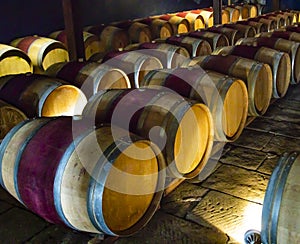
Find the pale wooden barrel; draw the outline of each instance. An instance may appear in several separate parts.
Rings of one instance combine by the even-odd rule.
[[[159,59],[162,64],[163,68],[170,68],[179,67],[185,60],[190,58],[190,54],[189,54],[188,50],[181,46],[174,45],[166,43],[156,42],[153,42],[149,43],[143,43],[138,46],[138,49],[143,51],[143,52],[147,54],[152,55]]]
[[[186,178],[192,178],[199,174],[207,162],[212,148],[214,133],[214,127],[211,113],[206,105],[192,100],[187,100],[175,93],[170,91],[160,91],[156,89],[147,89],[143,89],[111,90],[102,92],[95,95],[87,104],[83,112],[83,118],[100,124],[104,122],[107,122],[126,129],[142,137],[150,140],[160,147],[166,160],[168,167],[168,174],[173,177]]]
[[[258,15],[258,10],[256,6],[257,5],[247,4],[239,4],[241,5],[236,5],[233,7],[239,10],[241,14],[240,18],[243,19],[245,19],[255,17]]]
[[[121,28],[115,26],[109,25],[108,25],[101,31],[100,38],[100,51],[104,52],[114,50],[118,50],[123,48],[130,44],[129,36],[128,35],[127,31]]]
[[[145,77],[142,85],[146,87],[161,89],[164,87],[168,88],[185,97],[207,104],[212,114],[214,123],[215,137],[215,141],[235,141],[244,129],[248,111],[248,94],[246,85],[242,80],[211,71],[205,71],[199,67],[190,67],[186,68],[164,69],[151,71]]]
[[[300,243],[300,235],[299,231],[300,225],[300,220],[299,216],[300,214],[299,205],[300,201],[299,197],[300,181],[299,183],[300,165],[300,157],[298,152],[291,152],[289,153],[284,153],[278,161],[277,165],[273,171],[267,187],[266,193],[264,198],[262,214],[262,224],[261,237],[263,243],[272,243],[276,244],[287,243]]]
[[[171,15],[165,14],[166,15],[161,15],[157,17],[160,19],[165,20],[169,22],[172,25],[173,35],[176,34],[181,34],[186,33],[190,31],[190,25],[188,20],[184,18],[175,15]]]
[[[83,37],[83,42],[85,53],[85,57],[87,60],[93,55],[100,52],[100,40],[99,36],[93,34],[89,32],[83,31],[82,35]],[[65,44],[68,49],[67,37],[66,32],[65,30],[61,30],[53,32],[48,36]]]
[[[264,63],[259,62],[249,59],[233,55],[228,55],[224,56],[220,55],[208,55],[194,58],[190,62],[185,64],[185,66],[190,66],[197,65],[201,66],[204,70],[212,70],[224,74],[239,78],[245,82],[247,86],[249,100],[248,105],[248,116],[258,116],[264,114],[268,108],[272,97],[272,71],[269,65]]]
[[[42,73],[51,65],[58,62],[63,62],[69,60],[69,55],[67,49],[63,43],[53,39],[45,37],[35,36],[29,36],[13,40],[10,44],[15,47],[20,49],[28,55],[31,60],[34,67],[34,73]]]
[[[291,75],[291,64],[289,56],[287,53],[278,51],[270,48],[264,47],[256,47],[244,45],[238,45],[234,46],[223,47],[218,49],[213,52],[213,54],[223,55],[227,55],[229,54],[244,57],[250,59],[256,60],[260,62],[268,64],[271,67],[273,76],[273,98],[280,98],[284,97],[288,89],[290,83]]]
[[[21,110],[10,104],[2,100],[0,100],[0,140],[2,140],[9,131],[15,126],[23,121],[27,119],[27,117]]]
[[[16,75],[9,75],[4,77],[0,77],[0,99],[5,101],[18,108],[25,113],[28,118],[32,118],[40,116],[49,116],[72,115],[80,115],[87,101],[86,97],[80,89],[63,81],[63,80],[52,78],[46,75],[30,74],[20,74]]]
[[[149,17],[150,18],[146,18],[138,20],[140,22],[146,24],[150,27],[153,40],[154,39],[165,39],[173,35],[173,29],[171,23],[168,22],[168,21],[157,18],[153,18]]]
[[[249,25],[246,25],[238,24],[238,21],[237,23],[233,23],[225,24],[224,27],[230,28],[238,30],[239,34],[239,36],[246,37],[254,37],[256,35],[256,31],[255,28]]]
[[[222,25],[218,26],[213,26],[207,29],[209,32],[213,32],[225,35],[227,38],[229,42],[229,45],[234,45],[237,41],[238,39],[242,38],[242,36],[240,32],[238,30],[222,26]]]
[[[280,51],[288,53],[290,57],[292,73],[291,76],[291,84],[296,84],[300,82],[300,52],[299,47],[300,49],[300,43],[295,42],[280,38],[272,37],[256,37],[254,38],[246,38],[239,40],[237,44],[243,44],[257,46],[263,46],[271,48]]]
[[[160,60],[152,55],[152,52],[140,51],[127,51],[113,51],[106,53],[101,62],[106,65],[117,68],[123,71],[128,77],[130,81],[132,88],[138,88],[142,79],[150,70],[155,69],[159,69],[163,67],[163,66]]]
[[[0,145],[1,169],[1,183],[8,191],[29,209],[46,220],[52,223],[65,225],[76,230],[94,233],[102,233],[119,236],[126,236],[135,233],[147,223],[157,209],[162,196],[165,179],[165,161],[155,145],[132,134],[110,126],[103,126],[87,130],[83,128],[76,131],[76,137],[74,137],[74,128],[81,128],[81,121],[77,121],[70,117],[61,116],[49,118],[39,118],[27,121],[13,129],[5,138],[4,143]]]
[[[230,20],[230,22],[235,22],[239,20],[240,20],[240,16],[241,14],[239,9],[235,8],[232,6],[226,6],[223,8],[229,12]]]
[[[205,8],[201,9],[198,9],[190,11],[193,13],[200,14],[203,18],[205,22],[206,27],[210,27],[214,25],[213,12],[213,8]],[[230,15],[229,11],[222,10],[221,19],[222,17],[222,24],[224,24],[230,22]]]
[[[95,94],[100,90],[107,89],[114,89],[131,88],[130,81],[126,73],[120,69],[105,64],[101,64],[96,62],[87,62],[73,61],[71,62],[64,62],[51,65],[46,71],[45,74],[51,77],[62,79],[79,88],[85,93],[86,97],[89,97]]]
[[[195,38],[184,35],[175,35],[177,36],[173,36],[166,39],[165,42],[173,45],[180,46],[184,47],[189,53],[191,58],[198,56],[211,54],[212,50],[210,44],[205,40],[203,39]]]
[[[190,30],[188,31],[192,31],[205,28],[205,22],[203,16],[202,16],[199,14],[193,13],[189,11],[184,11],[186,12],[180,12],[175,14],[178,16],[184,18],[188,20],[190,24]]]
[[[33,71],[33,67],[32,62],[28,55],[20,49],[9,45],[4,44],[0,44],[0,76],[10,75],[14,74],[25,73],[32,73]]]

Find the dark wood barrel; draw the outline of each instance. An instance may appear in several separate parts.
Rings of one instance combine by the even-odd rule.
[[[299,232],[300,224],[299,196],[300,186],[299,178],[300,170],[300,159],[299,152],[285,152],[280,158],[273,172],[269,181],[263,203],[262,218],[262,224],[261,237],[263,243],[272,243],[276,244],[287,243],[300,243],[300,236]]]
[[[251,18],[247,19],[251,21],[259,22],[263,23],[268,26],[267,30],[270,31],[272,31],[276,29],[277,28],[277,24],[275,20],[273,19],[268,18],[261,16],[257,16],[259,17]]]
[[[256,116],[264,114],[268,108],[272,97],[272,89],[273,84],[272,77],[272,71],[269,65],[264,63],[234,55],[228,55],[224,56],[220,55],[208,55],[194,58],[189,62],[184,65],[190,66],[197,65],[201,67],[206,70],[212,70],[224,74],[239,78],[245,82],[247,86],[249,99],[248,116]]]
[[[272,69],[273,79],[273,98],[279,98],[284,97],[288,89],[290,83],[291,75],[291,64],[289,56],[287,53],[278,51],[270,48],[264,47],[256,47],[245,45],[239,45],[235,46],[222,47],[216,50],[213,54],[223,55],[227,55],[229,54],[244,57],[250,59],[256,60],[263,63],[269,64]]]
[[[292,41],[299,42],[300,42],[300,33],[295,32],[291,31],[272,31],[274,32],[260,33],[259,36],[262,37],[270,37],[281,38]]]
[[[127,31],[130,39],[131,43],[138,43],[149,42],[153,39],[151,29],[149,26],[143,23],[137,21],[133,21],[129,27]]]
[[[200,31],[194,31],[189,33],[188,35],[191,37],[203,39],[209,42],[211,46],[212,50],[214,50],[218,47],[223,46],[227,46],[229,45],[229,41],[225,35],[223,34],[211,32],[207,30],[202,30]]]
[[[146,24],[150,27],[153,40],[154,39],[165,39],[173,35],[173,29],[171,23],[168,22],[168,21],[157,18],[152,18],[151,17],[147,18],[139,19],[138,21],[142,23]]]
[[[207,162],[212,148],[214,133],[214,127],[211,113],[206,105],[193,100],[187,100],[175,92],[144,88],[142,89],[112,90],[100,92],[91,99],[86,106],[83,112],[83,118],[96,123],[110,123],[130,131],[142,137],[150,140],[160,147],[165,157],[169,173],[172,177],[189,178],[194,177],[200,172]]]
[[[64,62],[51,65],[46,71],[45,74],[51,77],[62,79],[79,88],[84,92],[87,97],[90,97],[96,93],[100,90],[107,89],[112,89],[131,88],[130,81],[126,73],[120,69],[103,64],[95,62],[87,62],[74,61],[70,62]]]
[[[262,32],[267,32],[269,28],[269,27],[266,23],[253,21],[249,20],[242,20],[244,21],[239,21],[236,23],[241,24],[251,26],[255,28],[257,34],[261,33]]]
[[[239,36],[246,37],[254,37],[256,35],[256,31],[255,28],[249,25],[244,25],[236,23],[228,23],[230,24],[225,24],[224,27],[226,27],[238,30],[239,32]]]
[[[291,84],[296,84],[300,82],[300,43],[299,43],[281,38],[271,37],[257,37],[253,38],[246,38],[239,40],[237,44],[242,44],[256,46],[263,46],[271,48],[280,51],[288,53],[290,57],[292,73],[291,76]]]
[[[165,40],[166,43],[178,46],[181,46],[185,48],[189,53],[191,58],[198,56],[206,55],[211,54],[212,50],[210,45],[207,41],[203,39],[195,38],[189,36],[183,35],[176,35],[171,37],[170,37]]]
[[[34,67],[34,73],[42,73],[51,65],[58,62],[63,62],[69,60],[69,55],[67,49],[63,43],[53,39],[45,37],[35,36],[25,36],[27,37],[18,38],[12,41],[10,44],[11,45],[22,50],[28,55],[31,60]]]
[[[127,31],[121,28],[115,26],[109,25],[108,25],[101,31],[100,38],[100,50],[101,52],[105,52],[113,50],[118,50],[124,48],[130,44],[129,36],[128,35]]]
[[[163,87],[168,88],[185,97],[207,104],[212,114],[214,123],[215,137],[215,141],[236,141],[244,128],[248,112],[248,95],[247,88],[243,81],[239,79],[230,77],[213,71],[205,71],[199,67],[189,67],[187,68],[166,69],[158,70],[153,70],[146,75],[142,84],[146,87],[161,89]]]
[[[74,128],[80,128],[81,120],[77,121],[70,117],[61,116],[49,118],[39,118],[26,121],[13,129],[5,138],[4,143],[0,145],[1,169],[1,184],[15,197],[29,209],[51,223],[65,225],[76,230],[97,233],[125,236],[133,234],[147,223],[157,209],[162,196],[165,180],[165,162],[157,147],[146,140],[114,127],[103,126],[88,130],[78,130],[74,135]],[[79,126],[74,125],[79,122]]]
[[[0,76],[1,76],[24,73],[32,73],[33,71],[33,67],[32,62],[28,55],[23,51],[22,50],[9,45],[4,44],[0,44]]]
[[[213,32],[222,34],[226,36],[229,42],[229,45],[234,45],[237,41],[239,39],[243,37],[241,33],[238,30],[226,27],[222,26],[224,25],[221,25],[217,26],[213,26],[207,29],[209,32]]]
[[[40,116],[49,116],[72,115],[80,115],[84,106],[87,102],[86,96],[84,94],[80,89],[63,81],[63,80],[52,78],[46,75],[30,74],[20,74],[18,75],[11,75],[0,77],[0,99],[1,99],[18,108],[25,113],[28,118],[32,118]]]
[[[101,62],[102,64],[117,68],[125,72],[129,79],[131,84],[131,88],[138,88],[143,77],[151,70],[155,69],[159,69],[163,67],[162,62],[158,58],[154,56],[152,51],[147,50],[141,51],[130,51],[125,50],[121,51],[111,51],[106,54],[103,58]]]

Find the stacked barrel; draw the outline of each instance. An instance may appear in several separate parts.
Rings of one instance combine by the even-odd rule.
[[[222,25],[213,26],[212,9],[193,10],[148,17],[143,19],[122,21],[104,25],[85,27],[83,32],[86,61],[69,61],[67,40],[64,30],[52,32],[49,37],[34,36],[19,38],[4,46],[0,63],[0,106],[2,114],[11,118],[11,122],[5,124],[7,129],[1,133],[3,140],[0,146],[0,184],[27,208],[52,223],[61,224],[80,231],[120,236],[132,235],[148,223],[158,207],[169,179],[190,179],[196,177],[209,167],[208,163],[213,154],[216,145],[236,141],[251,118],[263,115],[267,110],[272,100],[284,97],[290,85],[300,83],[298,28],[296,24],[296,13],[288,11],[258,15],[258,9],[252,4],[236,6],[227,6],[222,11]]]

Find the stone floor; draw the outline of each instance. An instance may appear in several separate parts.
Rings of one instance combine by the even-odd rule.
[[[44,220],[27,210],[4,190],[0,187],[0,243],[113,243],[197,243],[201,244],[220,243],[243,243],[244,232],[250,229],[260,229],[262,205],[267,185],[271,174],[281,154],[287,152],[300,150],[300,85],[291,86],[286,96],[273,102],[265,115],[257,118],[246,127],[238,140],[233,143],[227,143],[222,151],[222,155],[218,161],[214,171],[205,179],[186,180],[173,191],[162,199],[160,208],[146,226],[135,235],[125,238],[105,238],[101,242],[101,236],[97,237],[45,222]]]

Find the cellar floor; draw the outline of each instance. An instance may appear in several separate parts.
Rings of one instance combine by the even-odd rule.
[[[260,229],[262,206],[266,188],[271,174],[282,152],[300,151],[300,85],[294,85],[289,88],[287,95],[283,98],[273,101],[266,113],[247,125],[239,139],[232,143],[228,143],[223,147],[221,156],[216,159],[211,159],[209,163],[217,162],[214,171],[205,179],[198,178],[184,181],[162,200],[160,208],[145,227],[133,236],[124,238],[115,238],[91,235],[48,223],[25,208],[0,187],[0,243],[91,243],[197,243],[201,244],[218,243],[243,243],[244,233],[250,229]]]

